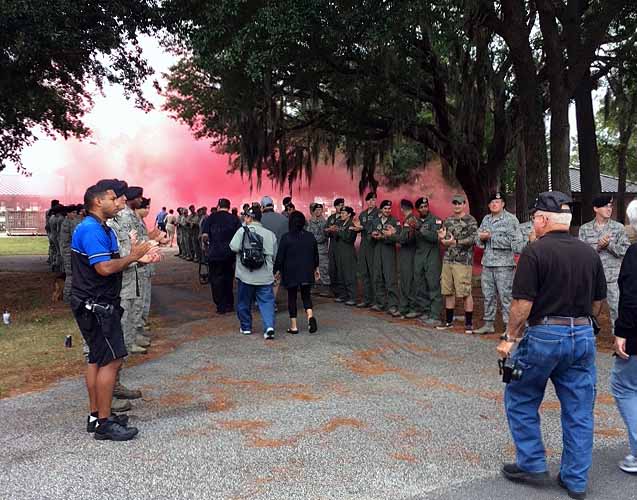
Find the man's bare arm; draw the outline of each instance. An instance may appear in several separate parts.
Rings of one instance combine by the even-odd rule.
[[[514,299],[512,302],[509,315],[509,321],[507,331],[508,337],[512,340],[514,340],[522,337],[526,321],[532,308],[533,302],[528,300],[520,299]]]

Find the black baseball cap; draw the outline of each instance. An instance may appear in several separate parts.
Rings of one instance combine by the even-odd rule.
[[[533,212],[540,211],[556,213],[571,212],[570,208],[562,208],[562,205],[573,203],[571,197],[559,191],[547,191],[539,194],[534,203],[532,209]]]

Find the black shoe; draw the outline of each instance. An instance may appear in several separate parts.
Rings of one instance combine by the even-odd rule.
[[[557,480],[560,487],[566,490],[569,497],[578,500],[582,500],[586,498],[586,492],[575,492],[569,489],[568,488],[565,483],[563,483],[560,473],[559,475],[558,473]]]
[[[105,423],[97,426],[93,437],[97,440],[102,440],[125,441],[132,439],[138,434],[138,429],[134,427],[125,427],[119,424],[113,417],[110,417]]]
[[[299,330],[298,329],[294,330],[290,328],[286,329],[287,333],[294,334],[298,334],[299,332]]]
[[[126,415],[117,415],[111,412],[111,417],[121,425],[121,426],[126,427],[130,418]],[[96,419],[91,422],[90,417],[87,417],[87,432],[92,433],[96,431],[97,425],[98,420]]]
[[[353,300],[349,300],[344,303],[347,306],[356,306],[356,302]]]
[[[309,332],[311,333],[315,333],[318,329],[317,321],[315,317],[311,317],[308,321],[309,325]]]
[[[528,483],[538,485],[545,485],[549,481],[550,477],[547,471],[543,472],[535,473],[524,471],[517,466],[517,464],[511,463],[508,464],[504,464],[501,470],[504,477],[511,481]]]

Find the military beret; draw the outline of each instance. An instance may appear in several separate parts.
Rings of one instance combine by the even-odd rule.
[[[561,205],[572,203],[572,199],[565,194],[559,191],[547,191],[539,194],[533,206],[534,211],[540,211],[556,213],[566,212],[570,213],[570,209],[562,209]]]
[[[414,208],[414,205],[410,200],[406,199],[402,199],[400,202],[400,206],[401,208],[412,209]]]
[[[140,205],[140,208],[149,208],[150,206],[151,199],[149,198],[142,197],[142,201]]]
[[[333,203],[333,206],[337,206],[345,203],[345,200],[342,198],[336,198]]]
[[[344,206],[341,210],[341,212],[345,211],[346,212],[350,215],[353,216],[355,213],[352,207],[346,206]]]
[[[603,194],[598,196],[593,199],[592,204],[594,207],[599,208],[603,207],[613,202],[613,196],[609,194]]]
[[[289,204],[291,203],[292,199],[293,198],[289,196],[285,196],[282,201],[282,205],[285,207]]]
[[[421,197],[417,199],[415,203],[416,208],[420,208],[420,206],[429,204],[428,199],[427,197]]]
[[[127,193],[128,186],[126,182],[116,179],[103,179],[98,181],[95,185],[90,188],[92,191],[97,193],[104,192],[108,190],[113,190],[118,198],[119,197]]]
[[[126,191],[126,196],[127,200],[132,200],[143,196],[143,188],[138,186],[129,186],[127,190]]]
[[[391,209],[392,204],[391,200],[383,200],[380,205],[380,209],[382,209],[387,206],[389,206]]]
[[[323,204],[314,202],[310,204],[310,211],[312,212],[318,208],[323,208]]]
[[[376,199],[377,197],[376,193],[374,192],[369,192],[365,197],[365,201],[368,201],[372,199]]]
[[[490,193],[488,201],[490,202],[494,200],[500,200],[504,201],[505,199],[505,195],[503,192],[499,191]]]

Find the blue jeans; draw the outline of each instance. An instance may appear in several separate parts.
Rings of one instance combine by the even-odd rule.
[[[240,322],[241,330],[246,331],[252,331],[252,316],[251,312],[252,304],[256,301],[263,321],[264,332],[271,328],[274,329],[275,323],[275,300],[272,284],[266,285],[249,285],[237,279],[238,286],[237,311],[237,315]]]
[[[518,467],[527,472],[543,472],[547,470],[544,445],[541,434],[539,410],[548,380],[552,381],[561,405],[561,420],[563,436],[563,449],[560,473],[562,480],[570,490],[578,492],[586,490],[588,474],[592,461],[595,389],[596,379],[595,356],[596,350],[593,329],[589,326],[573,326],[541,325],[527,328],[524,337],[512,357],[524,371],[521,379],[507,384],[505,391],[505,405],[510,431],[516,447],[516,460]]]
[[[627,427],[630,447],[632,456],[637,457],[637,356],[632,354],[628,360],[624,360],[618,357],[616,359],[611,374],[611,390],[620,413]]]

